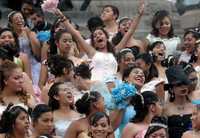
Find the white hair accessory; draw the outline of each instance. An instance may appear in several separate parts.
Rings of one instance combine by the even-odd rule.
[[[151,127],[157,126],[162,127],[166,129],[168,128],[167,125],[166,125],[159,123],[152,123],[148,126]]]

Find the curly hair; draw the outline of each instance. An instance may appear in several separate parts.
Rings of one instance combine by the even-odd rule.
[[[49,68],[51,73],[54,75],[56,76],[54,77],[59,77],[63,75],[64,75],[64,69],[67,69],[68,72],[73,69],[74,65],[72,61],[63,57],[60,55],[52,55],[54,56],[50,56],[47,61],[47,64]]]

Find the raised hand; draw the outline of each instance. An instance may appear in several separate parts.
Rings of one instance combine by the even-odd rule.
[[[144,0],[140,0],[139,4],[138,13],[139,15],[143,15],[144,11],[145,4]]]

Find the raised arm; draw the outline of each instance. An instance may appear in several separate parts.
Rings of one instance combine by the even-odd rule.
[[[59,16],[63,21],[64,24],[66,28],[76,40],[79,44],[79,45],[86,53],[90,58],[92,58],[96,52],[95,48],[94,48],[90,45],[86,43],[86,42],[81,35],[79,31],[78,31],[71,25],[69,21],[62,13],[58,8],[55,14]]]
[[[115,52],[118,53],[121,49],[125,48],[126,45],[129,39],[131,38],[137,27],[144,12],[144,0],[140,0],[139,8],[138,11],[138,15],[135,17],[133,17],[132,22],[130,28],[127,33],[126,32],[122,39],[116,47],[115,45]]]

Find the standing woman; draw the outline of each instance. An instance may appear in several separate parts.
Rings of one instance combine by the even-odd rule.
[[[165,104],[164,116],[165,114],[168,118],[169,136],[171,138],[181,138],[182,134],[186,131],[190,129],[191,125],[191,119],[192,109],[192,105],[190,101],[188,96],[189,94],[189,87],[191,82],[189,81],[188,77],[181,66],[175,65],[177,66],[172,66],[167,69],[166,71],[166,75],[168,80],[169,86],[168,85],[169,97],[169,102]]]
[[[74,100],[73,91],[71,87],[70,89],[70,85],[73,85],[69,82],[66,83],[62,82],[56,82],[58,83],[54,83],[51,87],[48,94],[49,96],[49,107],[52,109],[55,123],[54,121],[54,123],[56,132],[56,135],[64,137],[65,132],[73,120],[76,120],[80,118],[81,117],[74,109]]]
[[[14,106],[11,104],[9,104],[6,109],[3,113],[1,117],[0,124],[0,138],[28,138],[29,136],[29,128],[30,124],[29,117],[27,110],[23,107],[19,105]]]
[[[93,91],[89,92],[91,93],[86,93],[80,98],[82,99],[77,100],[76,104],[75,105],[77,110],[80,114],[84,114],[85,116],[86,117],[77,120],[71,123],[65,134],[65,138],[79,138],[79,136],[86,135],[88,134],[89,123],[89,119],[92,114],[99,111],[102,112],[104,111],[104,100],[100,93]]]
[[[137,94],[131,98],[130,103],[134,108],[136,112],[136,114],[134,118],[127,124],[122,133],[122,137],[120,138],[143,138],[148,127],[151,122],[152,118],[157,115],[161,115],[162,111],[162,107],[161,106],[158,98],[156,94],[150,91],[146,91],[141,94]]]
[[[26,25],[23,17],[21,13],[17,11],[12,11],[8,16],[8,25],[17,35],[19,43],[20,51],[25,53],[27,54],[31,64],[32,70],[32,77],[34,84],[38,84],[39,78],[40,67],[40,63],[37,61],[40,61],[41,52],[40,49],[40,43],[37,38],[35,33],[30,30]]]
[[[109,36],[109,40],[112,40],[112,38],[118,31],[118,25],[117,20],[119,16],[119,12],[118,8],[112,5],[107,5],[103,6],[103,8],[101,12],[101,15],[100,16],[105,26],[104,28],[108,34]]]
[[[148,34],[147,38],[149,45],[151,45],[156,41],[162,41],[166,47],[166,56],[177,54],[177,49],[178,43],[179,45],[181,41],[179,37],[177,37],[174,35],[174,31],[173,27],[172,20],[169,14],[166,10],[160,10],[155,13],[152,20],[152,30],[150,34]]]
[[[16,51],[16,54],[13,61],[21,67],[23,71],[27,73],[30,78],[32,78],[31,72],[31,68],[29,60],[27,54],[19,51],[19,43],[17,37],[17,36],[11,29],[7,28],[3,28],[2,30],[1,28],[0,35],[0,46],[9,46],[9,44],[11,48]]]

